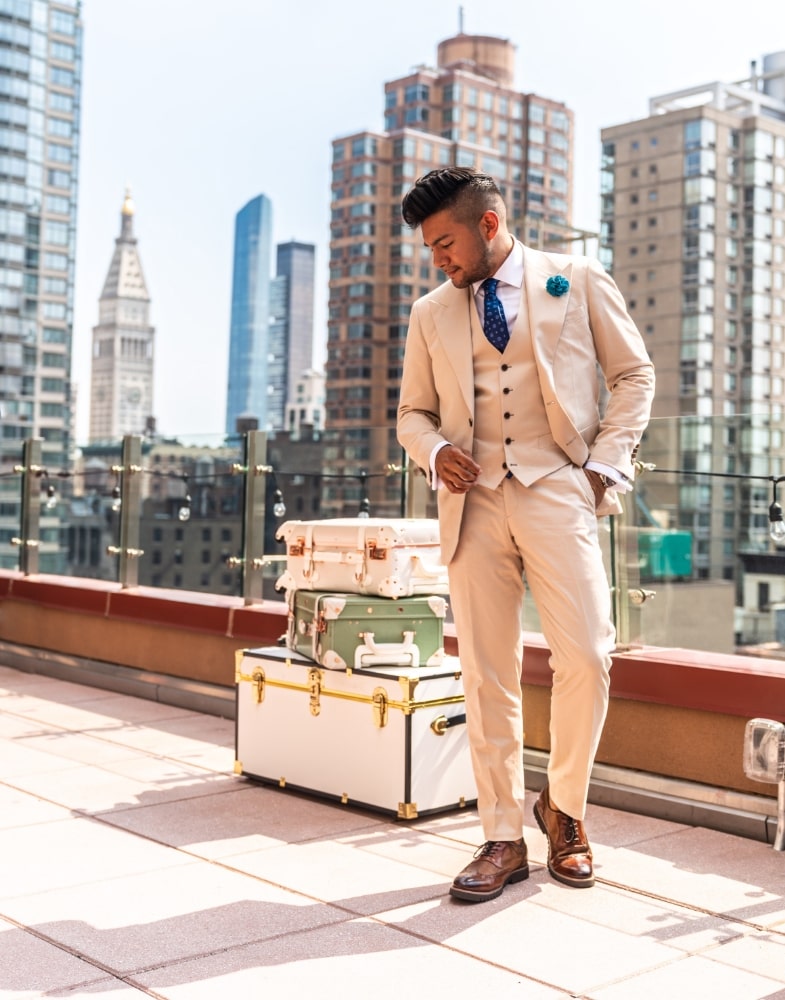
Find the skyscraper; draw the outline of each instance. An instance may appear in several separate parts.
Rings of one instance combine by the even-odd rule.
[[[227,435],[234,435],[238,416],[256,417],[260,429],[283,429],[285,422],[286,401],[296,390],[297,380],[312,363],[315,246],[294,241],[277,246],[276,275],[272,276],[272,202],[264,195],[260,195],[247,203],[236,215],[226,427]]]
[[[384,131],[364,131],[335,139],[333,147],[325,459],[340,476],[329,484],[324,507],[331,512],[351,511],[367,487],[374,513],[394,512],[400,503],[398,480],[381,477],[379,467],[400,462],[401,454],[394,430],[405,335],[411,303],[442,280],[421,240],[401,222],[400,199],[418,176],[441,165],[474,166],[496,177],[508,205],[510,229],[531,245],[560,250],[569,249],[572,188],[573,115],[563,103],[513,89],[515,47],[508,39],[460,34],[439,44],[436,68],[419,67],[404,77],[385,83]],[[374,477],[365,484],[361,475],[372,468]]]
[[[277,256],[276,275],[286,280],[285,299],[285,309],[287,320],[287,370],[286,403],[292,402],[296,397],[299,383],[304,373],[312,369],[313,357],[315,267],[315,245],[292,240],[277,245]]]
[[[249,201],[235,216],[235,229],[226,420],[225,430],[227,435],[234,435],[237,417],[250,415],[256,417],[262,430],[268,425],[268,403],[267,392],[269,372],[268,347],[270,312],[271,257],[272,249],[272,202],[263,194]]]
[[[128,192],[121,209],[121,229],[99,301],[99,324],[94,328],[91,373],[90,442],[109,441],[129,434],[142,435],[150,429],[153,413],[154,329],[149,323],[150,298],[145,281],[133,229],[134,205]]]
[[[78,171],[82,27],[79,0],[0,0],[0,417],[0,473],[9,471],[20,459],[23,438],[42,438],[42,464],[51,471],[69,466],[72,438],[72,394],[71,390],[72,316]],[[19,531],[19,483],[12,477],[0,478],[0,566],[15,567],[19,555],[9,542]],[[57,567],[57,542],[49,543],[50,530],[45,527],[40,559],[42,571]]]
[[[688,472],[668,486],[657,476],[658,506],[663,527],[686,529],[693,534],[693,565],[697,577],[734,578],[738,548],[768,546],[768,510],[772,487],[743,476],[766,476],[780,472],[785,454],[785,52],[764,57],[762,74],[753,66],[749,80],[731,84],[716,82],[651,99],[648,117],[603,130],[602,208],[603,254],[651,351],[657,373],[657,389],[648,437],[649,460]],[[730,478],[700,477],[710,471]],[[655,419],[679,416],[678,422]]]

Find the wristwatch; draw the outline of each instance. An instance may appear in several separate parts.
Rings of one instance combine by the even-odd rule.
[[[616,481],[613,479],[601,473],[598,473],[599,480],[606,489],[612,487],[616,485]]]

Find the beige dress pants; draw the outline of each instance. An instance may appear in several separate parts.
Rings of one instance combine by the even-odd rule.
[[[513,840],[522,836],[524,795],[522,696],[521,692],[523,572],[540,616],[543,633],[550,650],[553,675],[550,727],[551,746],[548,773],[551,798],[560,810],[577,819],[584,819],[590,773],[607,711],[610,663],[616,635],[611,622],[610,590],[598,539],[598,526],[592,489],[582,469],[569,464],[527,487],[514,479],[506,479],[494,490],[475,485],[466,495],[459,544],[449,568],[450,599],[457,631],[466,702],[467,726],[478,793],[478,811],[486,840]]]

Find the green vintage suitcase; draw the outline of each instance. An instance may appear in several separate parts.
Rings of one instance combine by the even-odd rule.
[[[447,604],[441,596],[417,596],[394,599],[354,594],[296,590],[289,593],[289,608],[287,638],[287,646],[330,669],[360,669],[377,665],[424,666],[439,666],[444,658],[443,627]]]

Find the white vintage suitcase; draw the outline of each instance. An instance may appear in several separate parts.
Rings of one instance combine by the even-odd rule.
[[[287,549],[286,571],[276,581],[277,590],[307,590],[334,591],[396,598],[408,596],[446,594],[448,590],[447,569],[441,564],[438,523],[436,519],[409,519],[338,518],[312,521],[289,521],[280,526],[275,537],[285,542]]]
[[[477,800],[466,730],[460,664],[456,657],[445,657],[442,668],[378,667],[356,671],[327,670],[294,651],[279,647],[238,650],[236,664],[236,773],[287,788],[312,792],[345,804],[367,807],[405,819],[472,805]]]

